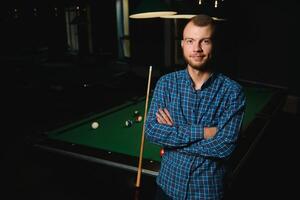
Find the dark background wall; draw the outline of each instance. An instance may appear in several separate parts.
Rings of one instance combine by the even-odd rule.
[[[223,70],[238,78],[286,87],[292,95],[299,96],[299,80],[296,71],[299,65],[298,58],[298,31],[296,31],[297,24],[299,3],[290,1],[260,1],[256,0],[250,1],[224,0],[217,11],[207,4],[207,8],[200,7],[197,1],[172,0],[168,2],[180,13],[205,13],[223,16],[228,19],[224,33],[225,39],[223,62]],[[1,57],[10,56],[17,59],[21,56],[38,54],[39,50],[46,47],[49,58],[59,55],[63,57],[68,50],[66,40],[65,17],[64,10],[66,6],[87,4],[91,6],[92,18],[92,39],[94,54],[89,56],[99,59],[106,59],[117,60],[118,49],[115,1],[106,1],[100,2],[92,0],[80,1],[71,0],[61,1],[39,1],[33,0],[24,2],[14,0],[1,7],[0,16],[1,31],[0,38],[1,45],[0,49]],[[144,65],[155,64],[164,66],[164,21],[160,19],[150,19],[148,20],[130,20],[130,34],[132,56],[129,60],[130,64]],[[139,1],[130,1],[131,10],[138,5]],[[18,19],[14,18],[14,8],[18,9]],[[53,15],[54,7],[58,8],[58,16]],[[37,8],[37,17],[33,16],[33,8]],[[110,56],[108,58],[98,57],[102,53]],[[85,44],[87,40],[82,39],[80,43]]]
[[[238,45],[237,52],[239,77],[245,79],[277,85],[278,85],[290,88],[290,92],[299,95],[299,81],[295,75],[296,70],[299,65],[296,60],[297,44],[299,41],[296,31],[297,22],[296,22],[298,14],[296,10],[298,5],[289,1],[284,2],[278,1],[267,2],[263,1],[252,1],[251,4],[244,3],[240,3],[239,7],[236,11],[235,23],[237,30]]]

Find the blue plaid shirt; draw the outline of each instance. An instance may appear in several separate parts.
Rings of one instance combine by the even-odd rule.
[[[145,132],[147,141],[163,146],[166,149],[161,162],[160,172],[156,180],[158,185],[162,188],[165,193],[174,199],[180,199],[211,200],[221,199],[223,195],[223,181],[226,170],[224,161],[229,157],[235,148],[245,109],[245,97],[242,88],[238,83],[219,73],[215,73],[205,82],[200,90],[195,90],[187,69],[166,74],[157,81],[147,118]],[[159,124],[156,119],[156,114],[159,108],[167,108],[173,120],[173,126]],[[204,139],[204,127],[217,127],[217,134],[212,138],[208,139]]]

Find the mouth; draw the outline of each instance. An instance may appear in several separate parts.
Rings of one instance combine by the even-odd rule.
[[[205,56],[206,55],[191,55],[191,58],[198,60],[202,60]]]
[[[191,54],[191,57],[205,57],[205,54]]]

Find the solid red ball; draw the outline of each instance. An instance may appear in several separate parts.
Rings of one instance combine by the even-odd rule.
[[[162,157],[164,153],[164,149],[162,148],[160,151],[160,156]]]

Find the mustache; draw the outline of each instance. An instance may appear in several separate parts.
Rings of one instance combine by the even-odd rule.
[[[205,57],[207,55],[200,53],[194,53],[196,54],[191,54],[190,57]]]

